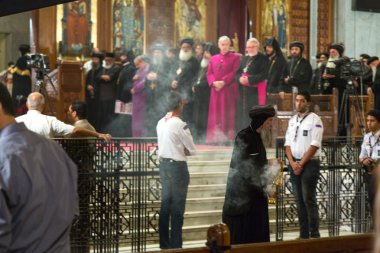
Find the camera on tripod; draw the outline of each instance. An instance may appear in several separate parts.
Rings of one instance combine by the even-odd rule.
[[[359,61],[353,58],[344,57],[340,59],[335,61],[334,62],[339,69],[340,71],[340,76],[342,79],[349,80],[356,79],[363,76],[364,74],[364,69],[361,61]]]
[[[35,70],[36,74],[36,79],[41,81],[44,79],[44,75],[45,75],[50,72],[50,70],[48,58],[46,55],[40,53],[36,53],[34,54],[28,54],[27,63],[28,68],[32,68]],[[38,85],[42,82],[37,82],[36,86],[37,85]]]

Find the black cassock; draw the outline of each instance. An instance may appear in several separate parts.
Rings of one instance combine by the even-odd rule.
[[[210,96],[210,87],[208,83],[206,75],[208,67],[199,69],[198,77],[194,85],[194,91],[193,98],[194,96],[193,116],[194,130],[193,137],[197,143],[205,143],[206,137],[206,133],[208,120],[208,116]]]
[[[168,72],[169,66],[168,61],[164,58],[161,63],[157,64],[150,64],[150,72],[155,72],[157,75],[157,79],[153,81],[147,80],[145,89],[146,93],[146,105],[145,120],[145,124],[149,137],[153,137],[157,136],[156,127],[159,120],[164,117],[167,112],[166,104],[167,98],[170,92],[171,87],[170,72]]]
[[[99,125],[97,121],[98,119],[97,115],[98,111],[98,104],[97,102],[99,98],[99,92],[97,91],[98,83],[100,82],[100,78],[103,72],[103,68],[101,65],[97,68],[92,68],[87,74],[86,78],[85,95],[87,106],[87,116],[88,120],[94,127],[98,132],[99,130]],[[94,92],[92,93],[91,94],[88,90],[88,86],[91,85],[94,87]]]
[[[280,91],[283,91],[287,93],[291,93],[292,92],[292,88],[293,86],[297,87],[299,92],[302,91],[306,91],[310,92],[311,87],[310,82],[311,84],[312,74],[312,68],[309,61],[304,58],[302,58],[298,60],[288,60],[283,77],[284,78],[288,77],[289,75],[289,79],[287,84],[286,85],[283,79],[281,82],[281,86]]]
[[[259,53],[253,57],[245,56],[241,62],[239,68],[236,73],[235,78],[239,84],[239,98],[237,106],[236,117],[236,131],[238,132],[249,124],[250,120],[249,115],[249,111],[253,106],[258,105],[258,91],[257,87],[248,87],[240,84],[239,79],[245,72],[248,76],[249,84],[254,85],[259,83],[263,81],[267,78],[269,63],[268,57],[262,54],[263,53]]]
[[[266,183],[262,181],[261,177],[264,172],[264,166],[267,164],[266,151],[259,133],[254,129],[249,126],[238,133],[235,140],[234,148],[227,182],[227,186],[223,211],[223,222],[227,224],[231,232],[231,243],[236,244],[262,242],[270,242],[269,231],[268,199],[266,193],[264,193],[263,188]]]
[[[195,57],[191,57],[188,61],[181,61],[179,67],[177,71],[177,75],[174,79],[178,81],[178,86],[176,90],[181,95],[182,99],[186,100],[187,102],[184,107],[183,116],[184,121],[192,125],[193,109],[193,105],[192,86],[197,75],[199,68],[199,63]]]
[[[117,99],[125,103],[131,102],[132,98],[131,90],[133,87],[133,83],[132,79],[135,74],[136,69],[133,63],[127,62],[122,68],[119,74],[118,79],[116,83],[116,99]],[[110,132],[112,132],[114,137],[132,137],[131,126],[131,115],[123,114],[119,114],[114,117],[116,118],[110,124],[108,128]]]
[[[27,56],[21,56],[17,61],[15,67],[12,69],[14,70],[13,77],[12,98],[15,106],[18,106],[19,102],[17,99],[18,96],[22,96],[26,99],[31,92],[32,89],[31,70],[28,66],[27,61]]]
[[[281,80],[282,80],[286,65],[286,61],[284,57],[281,55],[275,55],[274,57],[269,59],[269,66],[267,84],[267,93],[279,93],[280,91]]]
[[[375,78],[371,88],[374,94],[374,109],[380,110],[380,64],[377,68]]]
[[[95,90],[96,95],[95,95],[98,99],[97,104],[98,102],[98,109],[97,120],[98,126],[97,130],[104,132],[110,132],[109,128],[111,123],[115,116],[114,112],[115,108],[116,92],[116,83],[119,76],[120,70],[120,66],[114,65],[110,68],[103,68],[103,71],[102,75],[106,75],[110,76],[110,80],[106,81],[102,79],[97,83]]]

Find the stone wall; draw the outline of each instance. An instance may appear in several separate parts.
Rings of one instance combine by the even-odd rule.
[[[380,35],[379,31],[380,27],[380,13],[375,13],[359,11],[352,11],[351,6],[352,1],[342,0],[335,0],[335,13],[334,17],[335,37],[335,42],[344,42],[346,48],[345,52],[348,57],[357,57],[362,53],[367,53],[370,55],[375,55],[380,56]]]
[[[0,20],[0,33],[5,34],[6,44],[6,52],[0,52],[0,57],[4,58],[6,63],[9,61],[16,61],[19,56],[18,47],[20,43],[29,44],[29,24],[30,12],[25,12],[23,13],[1,17]],[[4,67],[6,66],[0,66],[0,72]]]

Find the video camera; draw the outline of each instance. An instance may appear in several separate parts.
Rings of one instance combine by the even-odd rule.
[[[344,57],[340,59],[335,61],[334,62],[339,69],[340,71],[340,77],[343,79],[349,80],[351,79],[355,79],[364,75],[364,68],[361,61],[359,61],[353,58]]]
[[[33,68],[36,72],[37,77],[36,75],[37,80],[43,80],[45,74],[49,73],[50,71],[49,63],[48,58],[46,55],[38,53],[34,53],[36,54],[28,54],[27,57],[27,67],[29,68]]]

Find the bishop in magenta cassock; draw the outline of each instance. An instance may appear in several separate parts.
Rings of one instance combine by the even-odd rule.
[[[207,73],[207,80],[211,88],[209,109],[206,142],[209,143],[221,143],[233,141],[235,133],[235,117],[237,100],[239,95],[238,86],[234,76],[240,64],[240,55],[230,52],[229,49],[231,43],[229,38],[226,36],[219,37],[218,45],[221,53],[216,55],[211,58]]]

